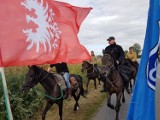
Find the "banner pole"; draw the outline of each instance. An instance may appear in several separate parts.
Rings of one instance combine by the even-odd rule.
[[[2,85],[4,96],[5,103],[7,111],[8,116],[8,120],[13,120],[13,118],[10,105],[8,92],[7,87],[5,76],[4,72],[4,68],[2,67],[0,67],[0,72],[1,74],[0,75],[2,79]]]

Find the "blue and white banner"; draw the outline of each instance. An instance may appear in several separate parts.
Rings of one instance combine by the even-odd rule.
[[[127,118],[127,120],[154,120],[156,119],[155,104],[155,97],[156,79],[156,75],[158,63],[158,53],[160,42],[160,24],[160,0],[150,0],[150,5],[148,15],[148,19],[146,33],[145,37],[143,50],[142,52],[142,56],[138,72],[136,80],[135,88],[134,89],[129,108]]]

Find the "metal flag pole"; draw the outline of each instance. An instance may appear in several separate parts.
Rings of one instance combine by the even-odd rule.
[[[8,93],[6,81],[4,72],[4,68],[2,67],[0,67],[0,74],[1,72],[0,76],[2,79],[2,84],[4,96],[5,103],[7,111],[8,116],[8,120],[13,120],[13,118],[10,105]]]

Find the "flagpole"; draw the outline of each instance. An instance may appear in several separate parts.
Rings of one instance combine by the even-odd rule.
[[[5,103],[7,111],[8,116],[8,120],[13,120],[13,118],[10,105],[8,93],[6,81],[4,72],[4,68],[2,67],[0,67],[0,72],[1,74],[0,75],[2,79],[2,84],[4,96]]]

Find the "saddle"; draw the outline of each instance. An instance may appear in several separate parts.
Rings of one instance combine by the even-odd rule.
[[[59,86],[64,90],[68,89],[67,88],[67,86],[62,74],[59,74],[55,73],[52,75],[55,75],[53,76],[57,78],[56,81]],[[79,85],[75,77],[70,76],[69,80],[72,88],[77,88]]]

